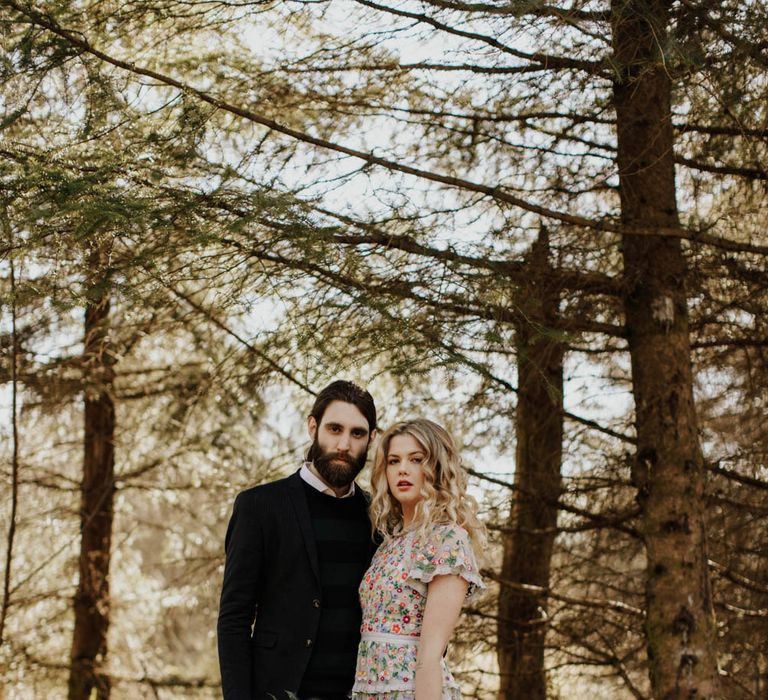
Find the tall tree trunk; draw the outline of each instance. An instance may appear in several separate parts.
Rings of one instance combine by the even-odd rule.
[[[516,337],[518,360],[518,388],[516,422],[517,442],[514,500],[509,522],[509,532],[505,535],[498,612],[498,659],[501,677],[499,695],[501,700],[546,700],[546,676],[544,668],[545,615],[546,598],[539,593],[527,592],[515,584],[528,584],[548,588],[553,547],[557,532],[558,501],[561,491],[561,475],[563,420],[563,347],[551,330],[558,312],[558,294],[547,277],[549,245],[543,228],[538,241],[534,246],[530,260],[530,282],[518,303],[529,322],[518,326]]]
[[[693,397],[684,260],[679,239],[626,234],[623,239],[624,271],[627,287],[624,303],[632,368],[638,445],[633,477],[642,509],[642,529],[647,550],[646,629],[652,691],[657,700],[715,698],[718,684],[713,609],[708,575],[703,495],[704,473]],[[622,215],[624,225],[648,228],[678,226],[674,172],[671,109],[671,83],[664,60],[670,2],[663,0],[613,0],[611,5],[615,58],[619,75],[614,86]]]
[[[115,416],[112,389],[114,377],[114,355],[109,337],[110,303],[108,265],[109,247],[96,243],[89,255],[89,268],[92,273],[85,313],[85,335],[83,365],[84,388],[84,454],[81,490],[81,546],[79,558],[79,581],[74,603],[75,616],[69,682],[69,700],[90,700],[95,688],[97,700],[107,700],[110,692],[109,678],[103,669],[106,660],[110,605],[109,584],[114,487],[114,444]]]
[[[12,481],[10,498],[11,502],[11,510],[8,528],[4,573],[2,606],[0,610],[0,647],[3,643],[6,619],[11,603],[11,576],[18,509],[19,461],[18,400],[18,378],[17,373],[19,349],[19,341],[17,329],[17,308],[15,263],[12,254],[9,261],[11,304],[11,417],[12,439],[11,476]],[[0,700],[2,696],[2,691],[0,691]],[[12,246],[14,241],[10,240]]]

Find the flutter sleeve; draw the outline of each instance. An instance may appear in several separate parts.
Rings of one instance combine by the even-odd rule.
[[[469,582],[468,597],[485,586],[479,574],[477,563],[468,534],[463,527],[453,524],[437,525],[426,537],[420,537],[414,544],[411,554],[411,563],[407,582],[422,594],[426,593],[427,584],[436,576],[445,575],[457,575]]]

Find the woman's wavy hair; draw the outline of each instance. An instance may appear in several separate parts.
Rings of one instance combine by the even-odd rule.
[[[380,438],[374,462],[371,481],[372,497],[369,509],[373,529],[386,539],[394,534],[402,525],[403,515],[401,506],[391,493],[387,484],[386,470],[389,447],[392,438],[398,435],[411,435],[425,451],[423,466],[425,478],[421,493],[422,498],[416,508],[413,525],[424,531],[437,523],[457,523],[469,533],[475,553],[479,555],[483,552],[486,541],[485,528],[477,516],[478,505],[475,499],[467,493],[467,479],[453,438],[443,427],[428,419],[416,418],[399,422],[387,429]]]

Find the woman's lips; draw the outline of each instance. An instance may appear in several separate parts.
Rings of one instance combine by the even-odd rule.
[[[412,483],[404,481],[401,481],[397,483],[397,488],[400,490],[406,490],[412,487]]]

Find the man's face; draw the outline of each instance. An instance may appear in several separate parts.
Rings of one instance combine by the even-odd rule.
[[[373,436],[369,428],[367,419],[354,404],[336,400],[328,405],[318,425],[314,417],[310,416],[308,420],[309,435],[314,440],[308,455],[321,477],[330,487],[341,488],[349,485],[355,478],[365,465],[368,446]]]

